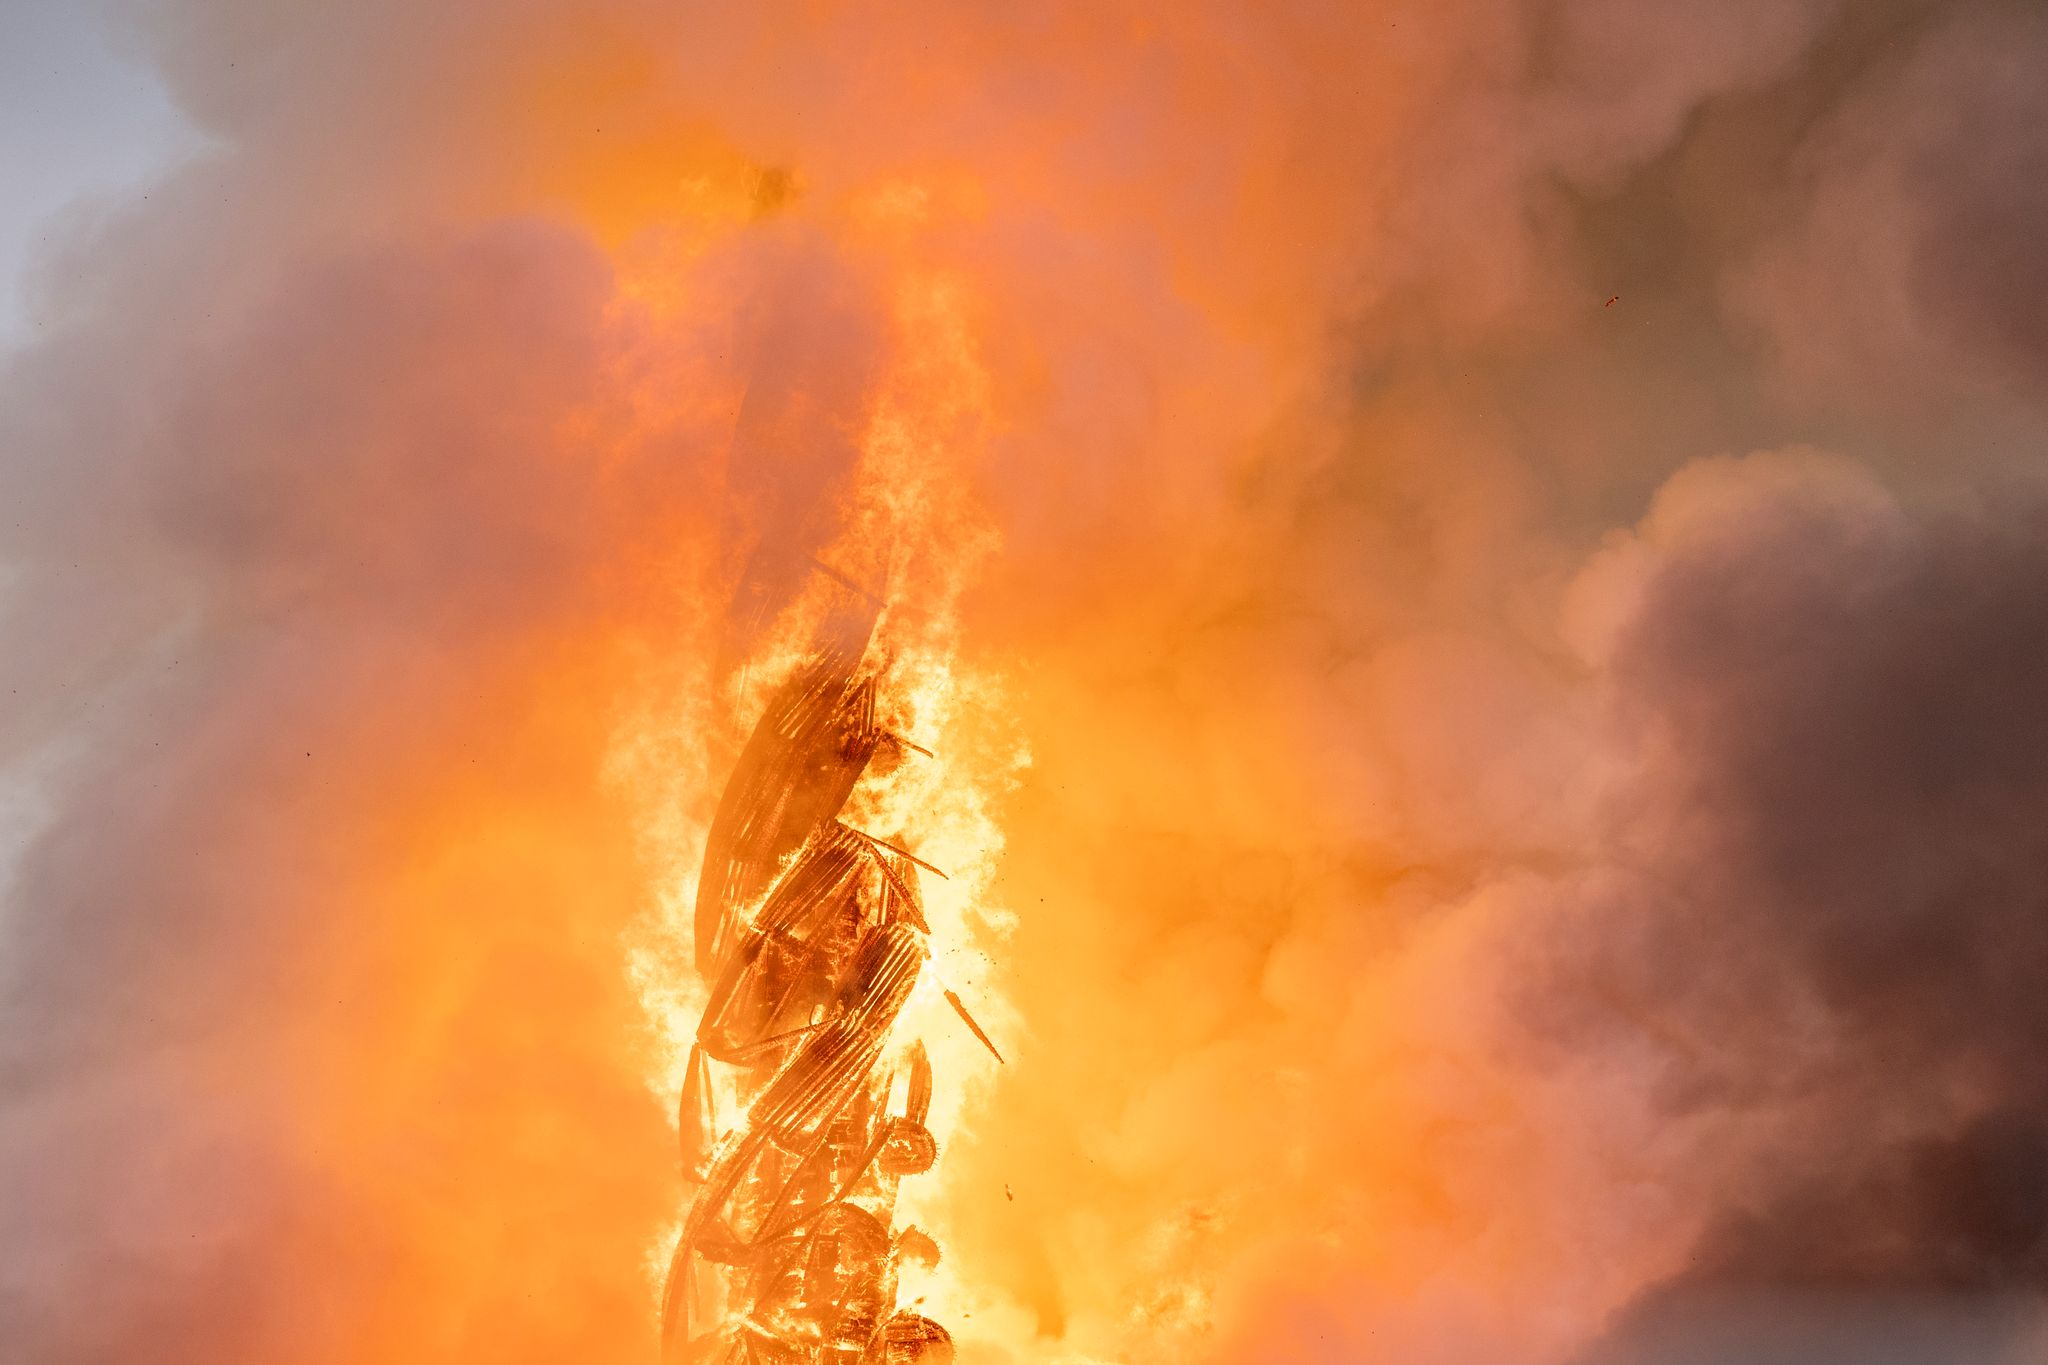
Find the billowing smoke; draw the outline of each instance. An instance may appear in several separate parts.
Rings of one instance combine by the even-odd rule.
[[[0,886],[0,1343],[31,1362],[652,1359],[655,1249],[682,1200],[660,1090],[674,1053],[643,1001],[662,962],[718,776],[734,631],[768,631],[740,586],[794,573],[860,522],[878,440],[946,515],[879,554],[909,614],[943,600],[965,678],[939,757],[983,773],[1004,848],[989,895],[1008,936],[978,982],[1006,1057],[946,1157],[943,1234],[964,1361],[1728,1362],[1759,1357],[2025,1360],[2048,1265],[2043,967],[2048,964],[2048,483],[2043,483],[2048,24],[2020,0],[1278,4],[724,6],[628,1],[334,6],[181,0],[120,9],[209,148],[131,202],[77,211],[32,280],[36,332],[0,375],[0,741],[14,841]]]

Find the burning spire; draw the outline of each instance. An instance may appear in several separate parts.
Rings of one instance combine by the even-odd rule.
[[[899,1266],[937,1261],[936,1242],[895,1219],[899,1183],[931,1169],[939,1148],[928,1125],[934,1075],[922,1042],[890,1055],[890,1034],[931,956],[919,877],[930,865],[841,821],[847,800],[879,746],[918,749],[877,724],[876,696],[884,677],[866,661],[880,603],[832,573],[843,594],[795,670],[770,699],[723,792],[709,832],[696,905],[695,962],[710,991],[686,1066],[679,1113],[683,1174],[697,1187],[670,1265],[662,1314],[667,1361],[905,1364],[951,1360],[952,1338],[939,1323],[896,1304]]]

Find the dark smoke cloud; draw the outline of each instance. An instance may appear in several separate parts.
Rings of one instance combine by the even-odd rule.
[[[2039,240],[2048,220],[2041,173],[2047,152],[2041,78],[2048,48],[2048,21],[2030,4],[1985,3],[1903,7],[1893,23],[1875,28],[1838,100],[1811,113],[1787,150],[1788,192],[1777,199],[1783,221],[1729,275],[1735,309],[1759,321],[1793,377],[1828,395],[1896,412],[2005,395],[2039,408],[2044,356]]]
[[[1553,1043],[1575,1051],[1649,1043],[1647,1074],[1671,1123],[1706,1112],[1733,1117],[1692,1159],[1709,1164],[1742,1153],[1680,1273],[1637,1314],[1649,1322],[1713,1294],[1798,1291],[1926,1296],[2040,1290],[2048,1273],[2048,1098],[2038,1061],[2048,1037],[2048,720],[2037,695],[2048,664],[2048,491],[2029,477],[1985,495],[1909,511],[1848,462],[1796,454],[1697,467],[1668,485],[1639,540],[1614,551],[1586,579],[1630,575],[1628,619],[1608,641],[1607,675],[1625,748],[1641,762],[1608,838],[1629,891],[1583,912],[1526,1003]]]

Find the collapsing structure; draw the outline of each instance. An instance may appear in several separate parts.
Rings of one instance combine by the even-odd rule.
[[[938,1147],[926,1124],[934,1078],[921,1042],[900,1056],[884,1055],[890,1032],[929,957],[918,873],[937,870],[841,821],[842,808],[870,761],[883,746],[917,747],[877,725],[875,676],[863,664],[877,614],[871,600],[838,608],[793,676],[773,695],[738,760],[710,828],[695,910],[695,959],[711,991],[688,1061],[680,1104],[681,1160],[695,1192],[669,1271],[662,1322],[665,1359],[720,1365],[902,1365],[950,1361],[952,1340],[934,1320],[897,1308],[897,1272],[907,1261],[935,1262],[939,1250],[926,1234],[893,1225],[898,1183],[932,1168]]]

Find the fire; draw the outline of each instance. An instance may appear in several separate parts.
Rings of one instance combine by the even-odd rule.
[[[1003,687],[959,658],[957,603],[996,541],[963,488],[989,402],[960,279],[925,273],[898,282],[885,328],[893,356],[877,383],[829,422],[863,421],[855,469],[832,515],[840,524],[816,555],[764,538],[747,548],[719,651],[727,676],[706,679],[731,699],[740,746],[715,817],[685,843],[702,861],[695,895],[670,899],[664,922],[696,945],[642,944],[633,971],[666,1043],[654,1089],[674,1088],[688,1202],[662,1271],[663,1340],[671,1358],[743,1358],[750,1352],[823,1360],[936,1360],[975,1334],[973,1281],[942,1254],[949,1220],[945,1154],[1002,1057],[989,1031],[1014,1027],[993,971],[1011,919],[989,893],[1002,842],[991,804],[1028,759],[1005,729]],[[915,186],[894,186],[864,204],[869,221],[918,217],[926,196]],[[788,375],[753,376],[746,401],[778,413]],[[928,1315],[963,1309],[952,1331]]]
[[[836,603],[802,666],[778,688],[743,751],[712,826],[695,912],[696,962],[714,986],[690,1053],[678,1117],[685,1176],[699,1187],[671,1265],[664,1303],[664,1341],[672,1358],[752,1359],[759,1355],[836,1360],[914,1361],[951,1354],[951,1337],[931,1318],[897,1307],[896,1283],[903,1265],[937,1259],[931,1237],[913,1227],[891,1228],[901,1180],[929,1172],[938,1151],[929,1125],[934,1075],[922,1041],[911,1042],[896,1065],[882,1058],[930,955],[919,874],[939,869],[839,818],[848,796],[883,750],[896,760],[929,751],[878,723],[878,678],[863,673],[878,600],[847,583],[855,600]],[[713,1081],[712,1063],[727,1064],[726,1086]]]

